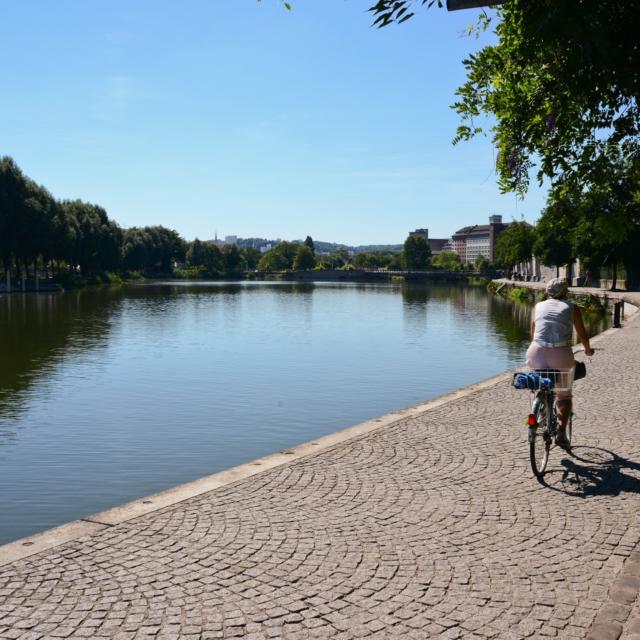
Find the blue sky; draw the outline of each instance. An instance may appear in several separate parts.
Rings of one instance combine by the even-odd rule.
[[[4,4],[0,33],[2,99],[0,103],[0,154],[12,156],[29,176],[48,187],[57,198],[79,198],[100,204],[123,226],[162,224],[176,229],[188,239],[230,235],[294,239],[311,234],[315,239],[353,244],[402,242],[411,228],[429,227],[431,237],[446,237],[462,225],[486,222],[491,213],[534,222],[544,203],[544,191],[534,187],[524,201],[500,193],[495,183],[493,146],[488,138],[451,146],[458,118],[449,107],[465,74],[460,60],[486,42],[461,35],[478,12],[419,11],[407,24],[372,30],[368,0],[295,0],[289,12],[276,0],[188,0],[184,2],[153,0],[90,2],[83,0],[23,0]]]

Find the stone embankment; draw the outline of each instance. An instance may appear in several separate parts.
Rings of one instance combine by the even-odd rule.
[[[428,404],[382,418],[210,478],[91,517],[58,530],[0,548],[0,639],[72,638],[313,639],[541,638],[640,639],[640,393],[640,314],[634,314],[622,329],[609,331],[593,341],[597,349],[585,379],[576,383],[575,432],[572,455],[554,448],[544,483],[535,481],[529,467],[524,418],[528,410],[526,393],[511,389],[508,373]],[[637,305],[640,295],[627,294]]]

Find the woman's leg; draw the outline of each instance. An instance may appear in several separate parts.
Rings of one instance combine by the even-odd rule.
[[[570,347],[562,347],[553,350],[552,360],[554,363],[554,368],[560,369],[567,373],[562,374],[558,383],[558,389],[556,393],[556,408],[558,419],[558,431],[556,442],[561,446],[565,446],[569,444],[566,434],[566,429],[572,410],[572,393],[573,371],[575,364],[573,352]]]
[[[551,348],[543,347],[533,342],[527,352],[527,365],[533,369],[557,369],[566,371],[571,369],[574,365],[573,350],[569,347],[561,347]],[[559,437],[559,443],[567,443],[566,434],[566,426],[572,411],[571,380],[563,380],[564,376],[560,374],[557,385],[559,389],[556,393],[556,408],[558,417]]]
[[[571,413],[572,407],[572,397],[559,397],[556,401],[556,407],[558,418],[559,424],[559,428],[562,432],[565,430]]]

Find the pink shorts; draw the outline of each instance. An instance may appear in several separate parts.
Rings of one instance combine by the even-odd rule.
[[[572,348],[568,346],[564,347],[544,347],[533,341],[527,351],[527,358],[526,365],[532,369],[563,369],[567,370],[573,368],[575,360]],[[571,389],[572,378],[566,385],[563,381],[560,385],[564,388],[556,392],[557,397],[571,397]]]

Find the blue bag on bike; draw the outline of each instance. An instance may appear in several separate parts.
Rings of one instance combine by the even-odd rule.
[[[534,371],[525,373],[520,372],[514,374],[512,385],[517,389],[537,390],[545,386],[552,388],[553,386],[553,380],[550,378],[541,376],[541,375]]]
[[[520,390],[525,389],[529,389],[528,374],[524,373],[515,373],[513,377],[512,383],[513,387]]]

